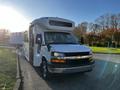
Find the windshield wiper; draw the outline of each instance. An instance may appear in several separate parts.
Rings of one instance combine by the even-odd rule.
[[[50,42],[47,44],[78,44],[80,43],[68,42],[56,42],[52,41],[54,42]]]
[[[48,42],[48,44],[60,44],[62,43],[56,42]]]
[[[79,44],[77,43],[64,43],[67,44]]]

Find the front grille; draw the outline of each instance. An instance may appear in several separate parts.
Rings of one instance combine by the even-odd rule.
[[[77,52],[75,53],[64,53],[66,57],[67,56],[80,56],[89,55],[89,52]]]
[[[89,65],[93,63],[94,62],[90,62],[89,58],[85,59],[76,59],[78,60],[74,59],[76,60],[71,59],[73,60],[67,59],[66,58],[66,63],[60,63],[62,64],[54,63],[52,65],[53,67],[60,68],[65,68],[69,67],[67,68],[71,67],[75,67]]]
[[[75,60],[77,59],[73,60],[74,59],[70,60],[71,59],[67,60],[66,59],[66,64],[70,65],[71,66],[78,66],[89,65],[90,63],[89,58],[85,59],[79,59]]]

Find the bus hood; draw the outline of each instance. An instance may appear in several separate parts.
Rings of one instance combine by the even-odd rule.
[[[84,45],[75,44],[77,45],[73,44],[68,44],[70,45],[66,44],[57,45],[53,44],[55,45],[50,45],[51,47],[51,51],[56,52],[64,52],[62,53],[67,52],[90,52],[91,49],[88,47]]]

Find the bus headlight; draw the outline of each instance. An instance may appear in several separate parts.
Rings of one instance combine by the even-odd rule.
[[[56,52],[52,52],[51,55],[52,55],[51,62],[56,63],[65,63],[64,56],[64,54],[62,53]]]
[[[52,55],[56,57],[64,57],[64,54],[62,53],[57,52],[53,52]]]

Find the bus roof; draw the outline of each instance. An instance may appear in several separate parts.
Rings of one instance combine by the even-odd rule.
[[[43,18],[34,19],[36,20],[32,21],[31,25],[39,24],[40,25],[48,29],[61,30],[73,30],[75,26],[75,23],[73,21],[66,19],[55,17],[41,17]]]

